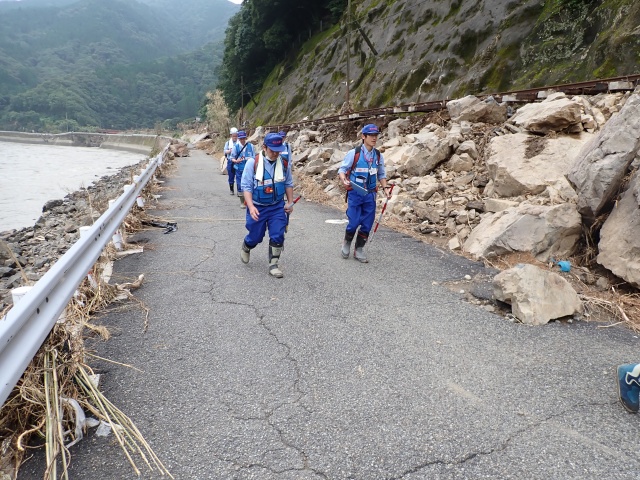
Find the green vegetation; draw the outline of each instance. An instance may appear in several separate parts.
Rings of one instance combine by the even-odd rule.
[[[478,47],[492,33],[492,29],[488,28],[480,31],[467,30],[461,35],[458,43],[452,47],[452,51],[457,55],[463,59],[466,63],[470,62],[475,55]]]
[[[36,131],[60,131],[99,128],[117,129],[150,128],[159,123],[168,126],[199,115],[206,94],[216,83],[215,68],[221,61],[219,43],[212,42],[193,51],[192,43],[217,36],[218,41],[227,18],[239,8],[223,0],[186,0],[178,13],[167,0],[146,0],[146,4],[121,0],[106,2],[95,0],[70,1],[66,0],[29,0],[29,2],[1,2],[0,43],[0,129]],[[215,21],[207,20],[211,25],[198,34],[184,35],[191,22],[201,25],[203,14],[214,15]],[[189,10],[198,17],[188,17]]]
[[[259,91],[272,69],[281,62],[295,59],[299,47],[323,26],[330,26],[336,22],[346,8],[347,0],[253,0],[243,3],[238,13],[231,18],[226,34],[220,84],[226,100],[232,110],[238,109],[242,102],[246,103],[248,92],[254,93]],[[314,42],[319,42],[322,37],[318,37]]]
[[[450,10],[447,15],[446,15],[444,20],[447,20],[457,15],[462,5],[462,0],[453,0],[451,3]]]
[[[497,53],[497,61],[490,69],[486,71],[480,81],[480,88],[486,92],[496,93],[506,91],[509,89],[512,78],[512,72],[515,61],[518,57],[519,51],[519,46],[515,43],[504,48]]]

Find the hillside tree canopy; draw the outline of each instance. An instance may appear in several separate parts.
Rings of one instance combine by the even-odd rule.
[[[294,53],[294,49],[320,29],[327,27],[338,20],[346,8],[348,0],[245,0],[237,14],[232,17],[227,28],[224,44],[224,53],[220,76],[220,87],[227,103],[232,110],[238,110],[242,103],[250,100],[252,94],[256,93],[273,68],[290,54]]]

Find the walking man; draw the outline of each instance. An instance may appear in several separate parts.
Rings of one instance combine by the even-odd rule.
[[[279,267],[279,260],[284,244],[285,229],[287,224],[287,215],[293,211],[293,183],[290,163],[280,155],[286,150],[281,136],[274,133],[268,133],[264,139],[263,150],[254,158],[247,160],[242,177],[241,186],[247,207],[246,220],[246,226],[248,233],[244,239],[241,250],[241,259],[244,264],[249,263],[251,250],[262,241],[268,227],[269,233],[269,274],[277,278],[283,278],[283,273]]]
[[[284,144],[286,150],[281,154],[283,158],[284,158],[288,161],[292,163],[293,159],[291,144],[290,143],[285,141],[286,133],[285,131],[279,131],[278,134],[279,135],[283,138],[283,146]]]
[[[231,154],[231,159],[234,165],[236,173],[237,192],[240,199],[241,207],[246,208],[241,181],[245,166],[248,159],[255,157],[255,152],[252,144],[247,142],[247,135],[245,131],[239,131],[237,134],[238,141],[235,145]]]
[[[366,124],[361,131],[362,145],[350,150],[346,155],[338,171],[341,180],[347,191],[347,212],[348,222],[341,252],[343,258],[349,259],[351,244],[357,233],[354,251],[354,258],[363,263],[369,262],[363,249],[366,243],[375,219],[377,187],[379,181],[386,196],[390,198],[390,187],[387,186],[386,173],[383,156],[375,147],[379,133],[378,127],[373,124]]]
[[[234,196],[235,168],[231,158],[231,154],[236,143],[238,139],[238,132],[237,128],[233,127],[230,131],[231,138],[225,143],[224,150],[224,154],[227,160],[227,167],[228,179],[230,190],[230,194]]]

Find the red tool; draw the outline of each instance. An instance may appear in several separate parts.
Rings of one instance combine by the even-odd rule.
[[[370,243],[380,224],[382,217],[385,212],[387,205],[392,194],[393,189],[395,185],[391,184],[390,189],[389,195],[386,199],[376,223],[373,231],[369,237],[368,242]]]
[[[289,220],[290,213],[287,213],[287,223],[285,227],[285,234],[288,230]],[[295,204],[301,199],[301,196],[298,196],[298,197],[294,199],[292,203]]]

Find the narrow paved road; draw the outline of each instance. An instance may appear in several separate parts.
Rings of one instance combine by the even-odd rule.
[[[613,371],[618,363],[640,360],[639,339],[627,330],[582,323],[555,323],[535,328],[515,324],[461,300],[461,295],[437,284],[482,272],[482,266],[385,229],[368,248],[371,261],[367,266],[339,257],[343,226],[325,222],[343,217],[340,211],[301,201],[294,212],[282,259],[284,280],[268,277],[266,242],[254,250],[248,266],[238,259],[244,230],[244,211],[228,192],[225,177],[218,174],[217,161],[195,150],[167,182],[161,215],[178,222],[179,230],[166,236],[160,231],[144,232],[153,249],[117,262],[116,270],[121,279],[146,274],[146,282],[137,294],[151,309],[149,330],[143,334],[143,315],[136,309],[111,313],[102,319],[115,335],[108,343],[91,343],[97,354],[139,368],[142,372],[106,363],[97,364],[107,396],[132,417],[176,479],[568,479],[640,479],[640,416],[628,415],[617,402]],[[71,479],[127,479],[135,476],[115,442],[92,434],[72,450]],[[24,466],[20,479],[42,478],[42,466],[36,458]],[[157,478],[157,474],[145,473],[144,478]]]

